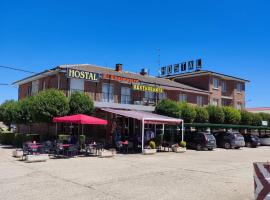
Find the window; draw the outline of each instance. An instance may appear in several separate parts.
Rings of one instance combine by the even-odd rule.
[[[114,102],[114,86],[111,84],[107,83],[103,83],[102,88],[102,101],[105,102]]]
[[[181,93],[179,96],[179,101],[182,102],[187,102],[187,94]]]
[[[35,80],[37,81],[33,81],[32,84],[32,95],[34,95],[38,93],[39,87],[39,80]]]
[[[241,102],[237,102],[236,109],[241,110],[242,108],[242,103]]]
[[[204,104],[203,100],[203,96],[197,96],[197,105],[199,106],[203,106]]]
[[[25,92],[25,95],[26,97],[31,96],[31,86],[27,86],[27,88]]]
[[[130,104],[131,102],[131,89],[127,87],[121,87],[121,103],[126,104]]]
[[[237,92],[242,92],[242,83],[237,83],[236,88]]]
[[[219,105],[219,100],[215,98],[213,98],[212,103],[212,105],[217,106]]]
[[[222,88],[222,92],[225,93],[227,92],[227,85],[225,81],[222,81],[221,88]]]
[[[159,100],[162,100],[167,98],[167,96],[165,92],[161,93],[158,94]]]
[[[217,78],[213,78],[213,87],[214,89],[218,89],[219,87],[219,80]]]
[[[144,94],[146,95],[144,96],[146,101],[151,102],[155,102],[155,93],[154,92],[146,91]]]

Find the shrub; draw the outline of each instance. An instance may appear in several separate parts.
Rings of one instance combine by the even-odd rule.
[[[199,123],[205,123],[209,122],[209,115],[206,109],[206,108],[201,107],[197,106],[195,107],[196,115],[194,122]]]
[[[186,148],[186,142],[185,141],[181,141],[179,145],[179,146],[184,148],[185,146]]]
[[[86,94],[82,92],[78,91],[77,91],[73,93],[72,93],[69,100],[70,114],[85,114],[90,115],[92,114],[94,109],[94,105],[92,99]]]
[[[151,149],[155,149],[156,147],[156,145],[154,141],[150,141],[149,144],[149,145]]]
[[[0,137],[1,143],[1,144],[8,145],[13,145],[14,140],[15,138],[15,134],[10,132],[4,132],[6,133],[1,133]]]
[[[66,115],[68,113],[69,109],[68,101],[64,93],[61,91],[54,89],[47,89],[49,90],[42,91],[38,93],[35,97],[33,102],[34,118],[36,122],[52,122],[53,117]]]
[[[245,110],[241,110],[240,115],[241,113],[241,124],[244,125],[252,125],[252,122],[253,118],[252,113],[249,112]]]
[[[209,115],[209,122],[211,123],[220,124],[224,123],[224,117],[225,119],[224,113],[222,109],[222,108],[216,106],[210,105],[211,106],[207,106],[207,110]]]
[[[178,105],[180,112],[180,118],[183,119],[185,123],[193,123],[194,120],[196,116],[196,112],[194,106],[192,106],[186,103],[178,103]]]
[[[224,122],[228,124],[239,124],[241,121],[241,115],[239,111],[232,107],[230,107],[224,106],[226,107],[222,107],[224,114]]]
[[[167,116],[179,118],[180,114],[179,116],[180,112],[179,107],[176,102],[168,99],[163,99],[165,100],[161,100],[157,105],[155,109],[155,113]]]

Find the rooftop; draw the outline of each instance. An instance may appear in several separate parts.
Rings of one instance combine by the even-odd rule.
[[[114,71],[116,70],[111,68],[90,64],[69,64],[65,65],[60,65],[56,67],[49,70],[46,70],[42,72],[25,78],[21,80],[17,81],[13,83],[18,85],[31,81],[35,80],[41,77],[41,76],[45,76],[54,73],[70,68],[81,70],[94,72],[104,74],[108,74],[130,78],[137,79],[142,82],[147,83],[168,87],[167,89],[176,89],[178,88],[183,90],[192,91],[190,92],[195,91],[201,93],[207,94],[210,92],[203,90],[173,81],[168,79],[155,77],[154,76],[146,75],[140,75],[142,74],[126,71]]]
[[[213,75],[218,76],[225,79],[229,80],[233,80],[245,82],[250,82],[249,80],[233,76],[220,73],[207,70],[198,70],[196,71],[189,72],[178,74],[165,76],[163,77],[168,79],[173,78],[186,78],[192,76],[192,77],[196,76],[207,75]]]

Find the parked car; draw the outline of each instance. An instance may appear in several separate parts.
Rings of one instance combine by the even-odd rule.
[[[270,146],[270,139],[269,135],[261,135],[260,137],[259,135],[260,143],[261,145]]]
[[[187,143],[187,147],[189,148],[199,150],[197,151],[204,150],[214,150],[212,149],[216,148],[216,140],[214,136],[210,133],[206,132],[193,132],[185,135],[185,138]]]
[[[216,132],[215,134],[214,132],[215,139],[216,137],[217,146],[222,148],[229,149],[233,148],[238,149],[245,146],[245,141],[243,136],[238,132]]]
[[[257,136],[250,134],[245,134],[243,135],[245,142],[245,146],[248,147],[254,147],[254,148],[260,145],[260,140]]]

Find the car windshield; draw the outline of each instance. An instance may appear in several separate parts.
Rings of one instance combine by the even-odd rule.
[[[205,134],[207,139],[211,140],[215,140],[215,137],[211,134]]]
[[[242,135],[238,133],[234,133],[234,137],[237,138],[243,138],[243,136]]]

